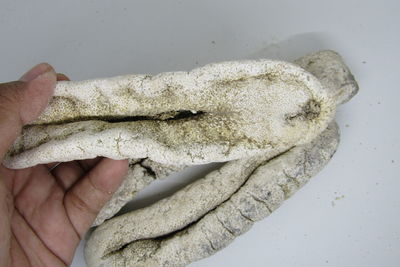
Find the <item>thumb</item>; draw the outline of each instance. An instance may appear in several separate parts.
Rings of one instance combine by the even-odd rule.
[[[2,162],[4,155],[15,140],[19,134],[23,126],[37,118],[47,105],[53,93],[56,82],[56,74],[53,68],[48,63],[42,63],[37,65],[21,77],[19,81],[0,84],[0,135],[1,139],[0,144],[0,162]]]

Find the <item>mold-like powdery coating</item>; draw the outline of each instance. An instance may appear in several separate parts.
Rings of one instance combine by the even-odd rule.
[[[210,173],[203,178],[193,183],[176,193],[172,196],[159,201],[155,204],[147,208],[124,214],[104,223],[96,229],[96,233],[93,237],[90,242],[96,245],[96,252],[106,251],[101,254],[107,254],[107,252],[119,248],[121,243],[128,243],[136,240],[152,238],[170,233],[176,231],[197,220],[206,213],[229,198],[245,181],[257,166],[267,159],[264,157],[257,157],[228,162],[219,169]],[[162,223],[158,220],[162,217]],[[114,229],[118,229],[117,234]],[[112,239],[108,238],[112,235]]]
[[[237,174],[244,177],[229,180],[233,170],[227,172],[221,171],[220,178],[222,182],[213,184],[213,191],[220,191],[220,195],[225,191],[229,191],[230,197],[222,197],[220,203],[215,206],[208,204],[212,210],[204,215],[198,214],[193,224],[187,223],[177,227],[168,226],[168,216],[180,214],[176,217],[192,217],[183,212],[185,200],[194,205],[193,199],[194,195],[192,191],[196,188],[200,190],[206,186],[210,186],[209,181],[218,182],[208,176],[187,187],[169,198],[138,211],[134,211],[135,215],[131,218],[137,221],[135,227],[124,228],[123,219],[110,220],[95,230],[87,244],[85,256],[89,266],[182,266],[213,254],[227,245],[237,236],[247,231],[254,222],[263,218],[279,207],[284,200],[289,197],[303,185],[327,163],[335,152],[338,145],[339,137],[337,125],[333,122],[322,134],[309,144],[298,146],[266,162],[260,162],[260,158],[243,160],[229,163],[228,168],[237,168]],[[239,188],[232,192],[223,181],[234,183],[236,179],[240,180]],[[134,236],[134,240],[124,240],[125,235]],[[211,201],[206,199],[211,197],[200,196],[201,201]],[[159,229],[164,227],[170,227],[168,233]],[[139,214],[145,218],[138,218]],[[139,223],[143,219],[147,221]]]
[[[296,145],[308,142],[324,130],[333,117],[335,110],[335,100],[326,93],[321,84],[314,76],[298,66],[290,63],[267,60],[255,60],[251,61],[235,61],[208,65],[188,72],[163,73],[155,76],[133,75],[79,82],[64,81],[57,84],[53,100],[40,118],[30,126],[25,127],[21,137],[16,141],[4,163],[11,168],[23,168],[37,164],[58,161],[66,161],[103,156],[116,159],[129,158],[147,158],[163,164],[186,165],[225,161],[253,156],[262,153],[276,154]]]
[[[156,179],[161,179],[167,177],[172,172],[176,172],[181,170],[185,167],[183,166],[162,165],[147,159],[130,159],[128,172],[123,182],[118,189],[113,195],[111,199],[103,206],[92,225],[95,226],[99,225],[114,215],[128,202],[133,199],[136,194]]]
[[[321,51],[304,56],[294,62],[313,74],[322,82],[324,88],[331,97],[334,98],[337,105],[347,102],[358,90],[358,86],[352,75],[340,56],[336,52],[330,51]],[[112,199],[104,206],[93,225],[98,225],[115,214],[129,201],[133,199],[135,193],[139,191],[154,179],[154,173],[156,173],[158,178],[166,177],[168,173],[172,170],[176,171],[184,167],[162,165],[147,159],[135,164],[130,164],[130,170],[126,179],[118,191],[114,194]],[[144,172],[144,168],[149,172]]]
[[[328,93],[331,97],[335,98],[338,105],[346,102],[354,96],[358,91],[359,87],[352,74],[339,54],[333,51],[327,50],[329,51],[321,51],[307,55],[294,62],[317,77],[324,87],[328,89]]]
[[[270,205],[262,210],[255,213],[247,208],[237,209],[242,202],[251,207],[251,201],[263,201],[256,196],[268,195],[270,193],[260,191],[261,186],[248,187],[247,197],[241,198],[236,197],[236,205],[231,200],[236,196],[229,196],[236,191],[241,192],[249,182],[239,190],[238,189],[248,178],[244,173],[254,175],[260,171],[261,167],[254,171],[255,168],[270,159],[271,155],[267,157],[258,157],[230,162],[223,167],[177,193],[170,198],[162,200],[151,206],[114,219],[104,224],[96,230],[95,234],[90,240],[86,249],[86,256],[91,255],[92,261],[98,265],[97,259],[105,255],[104,259],[113,254],[113,258],[101,262],[106,265],[124,266],[125,264],[136,266],[177,266],[185,264],[197,259],[209,256],[222,247],[235,236],[247,231],[255,219],[260,218],[274,209],[273,203],[281,203],[283,194],[277,196],[276,201],[270,201]],[[295,62],[307,69],[311,65],[311,72],[323,83],[331,98],[335,99],[336,104],[343,103],[355,94],[358,88],[356,82],[339,56],[331,51],[322,51],[303,57]],[[287,197],[306,181],[299,178],[298,173],[307,168],[311,174],[318,171],[312,167],[319,167],[318,163],[305,166],[306,158],[315,162],[316,158],[312,159],[312,155],[324,152],[317,147],[317,151],[306,155],[301,163],[295,161],[292,167],[285,171],[286,178],[298,178],[279,185],[282,191]],[[234,172],[233,177],[229,174],[236,168],[245,170],[239,179],[235,175],[241,172]],[[152,255],[160,254],[164,250],[164,261],[156,260]],[[167,239],[175,240],[186,241],[166,243]],[[324,68],[333,71],[331,76]],[[188,229],[197,229],[197,231],[192,230],[188,236]],[[196,245],[200,250],[195,254]],[[218,216],[208,216],[216,212]],[[126,262],[126,258],[136,259]],[[123,257],[114,257],[122,253]],[[157,216],[162,213],[162,220]],[[121,229],[116,233],[113,229]],[[165,246],[161,247],[161,244],[170,244]],[[319,159],[326,160],[325,156]],[[208,196],[203,196],[206,191]],[[269,199],[274,199],[272,194]],[[112,265],[110,260],[115,260]]]

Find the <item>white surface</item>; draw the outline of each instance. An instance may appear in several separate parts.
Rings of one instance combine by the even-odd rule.
[[[211,62],[235,59],[267,57],[291,60],[308,52],[329,48],[337,51],[343,55],[359,83],[361,91],[352,101],[339,109],[337,117],[342,130],[342,141],[338,151],[328,166],[314,179],[268,218],[258,223],[246,234],[236,239],[231,245],[214,256],[190,265],[194,267],[226,266],[400,266],[400,184],[399,173],[400,156],[399,103],[400,96],[399,51],[400,2],[396,1],[229,1],[52,1],[20,1],[2,0],[0,12],[0,81],[13,80],[37,62],[46,61],[75,80],[131,73],[153,73],[176,70],[186,70]],[[81,245],[72,266],[84,266]]]

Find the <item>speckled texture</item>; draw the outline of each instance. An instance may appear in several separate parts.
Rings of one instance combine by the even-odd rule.
[[[132,240],[145,239],[164,235],[182,228],[194,221],[230,197],[244,182],[253,171],[255,167],[265,160],[264,156],[255,158],[248,158],[235,161],[230,161],[218,170],[214,171],[197,181],[179,191],[172,196],[159,201],[155,205],[119,216],[101,225],[93,242],[98,243],[96,239],[101,240],[101,246],[114,247],[119,247],[118,243],[122,242],[126,243]],[[119,229],[117,236],[115,233],[115,229]],[[116,238],[108,239],[109,235]],[[162,224],[159,222],[162,216]]]
[[[230,243],[237,236],[247,231],[253,223],[267,216],[282,204],[285,199],[289,197],[302,186],[328,162],[336,150],[339,141],[339,137],[337,125],[333,123],[317,138],[309,144],[296,147],[268,161],[259,157],[248,159],[233,161],[225,165],[219,170],[215,171],[171,196],[150,206],[116,218],[106,222],[96,229],[88,241],[85,252],[86,260],[89,266],[183,266],[191,262],[210,256]]]
[[[98,156],[104,156],[116,159],[129,158],[147,158],[163,164],[189,165],[230,160],[268,153],[272,155],[286,150],[292,146],[309,142],[324,130],[333,117],[336,105],[332,98],[327,95],[320,82],[311,74],[296,65],[284,62],[267,60],[227,62],[212,64],[187,72],[163,73],[155,76],[133,75],[79,82],[59,81],[51,105],[38,120],[25,128],[21,137],[16,141],[4,163],[11,168],[22,168],[41,163],[91,158]],[[185,116],[179,115],[181,111],[185,111]]]
[[[327,130],[310,144],[295,147],[271,160],[271,155],[265,155],[228,162],[220,170],[212,172],[204,178],[188,186],[169,198],[160,201],[149,207],[129,213],[106,222],[95,231],[88,243],[85,253],[89,266],[182,266],[194,261],[211,255],[228,244],[237,236],[248,230],[254,222],[266,216],[280,205],[283,200],[289,197],[313,175],[321,169],[331,157],[336,149],[339,138],[336,124],[331,124]],[[301,58],[295,62],[305,68],[311,67],[310,71],[321,80],[328,95],[337,105],[347,101],[358,91],[358,86],[350,72],[338,54],[332,51],[321,51]]]
[[[102,224],[90,237],[85,253],[89,266],[181,266],[211,255],[228,244],[237,236],[248,230],[254,222],[267,216],[326,164],[336,149],[339,138],[336,124],[331,123],[337,105],[349,100],[358,90],[357,83],[339,55],[332,51],[321,51],[296,60],[295,64],[268,60],[226,62],[208,65],[188,72],[163,73],[155,76],[133,75],[79,82],[59,82],[51,105],[38,120],[24,128],[22,136],[15,142],[5,162],[8,167],[21,168],[53,161],[65,161],[103,156],[119,159],[130,158],[130,170],[126,180],[96,219],[94,225]],[[143,209],[101,223],[112,216],[139,191],[154,180],[184,166],[215,161],[230,161],[222,167],[171,196]]]
[[[327,93],[330,97],[335,98],[338,105],[346,102],[350,99],[357,93],[359,89],[358,85],[348,67],[344,62],[341,56],[333,51],[327,50],[310,54],[295,61],[294,62],[317,77],[323,86],[327,89]]]
[[[128,172],[123,182],[116,192],[114,193],[112,198],[106,203],[97,216],[93,223],[93,227],[99,225],[114,215],[128,202],[133,199],[136,194],[156,179],[161,179],[167,177],[172,172],[176,172],[182,170],[184,166],[163,165],[146,159],[130,159]]]
[[[357,83],[340,56],[340,55],[333,51],[321,51],[302,57],[294,62],[309,71],[319,79],[324,86],[324,90],[326,90],[328,95],[333,98],[338,105],[347,101],[358,92],[358,88]],[[130,170],[125,182],[121,186],[119,190],[114,194],[113,199],[106,204],[96,219],[94,225],[98,225],[115,214],[129,201],[134,197],[135,193],[156,178],[154,172],[158,178],[166,177],[170,171],[177,171],[183,169],[185,166],[174,166],[157,163],[146,159],[136,163],[141,165],[130,164],[130,168],[138,168],[134,170]],[[147,173],[141,168],[145,167]],[[144,171],[137,173],[138,169]],[[140,174],[146,174],[144,176]]]

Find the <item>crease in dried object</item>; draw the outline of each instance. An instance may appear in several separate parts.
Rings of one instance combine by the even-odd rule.
[[[213,254],[227,245],[237,236],[244,233],[257,221],[267,216],[325,166],[336,150],[339,141],[338,126],[332,121],[337,106],[347,101],[358,92],[358,86],[350,71],[338,54],[332,51],[320,51],[296,60],[295,64],[268,60],[237,61],[212,64],[187,72],[163,73],[155,76],[133,75],[79,82],[60,82],[57,86],[55,98],[40,119],[24,129],[22,137],[15,143],[8,156],[6,163],[9,167],[21,168],[51,161],[58,150],[58,161],[105,156],[115,158],[130,158],[130,170],[124,183],[99,214],[94,225],[100,225],[92,234],[85,249],[85,257],[89,266],[182,266]],[[161,200],[150,206],[104,221],[114,215],[137,192],[153,181],[188,165],[219,161],[230,161],[218,170],[189,185],[167,198]]]
[[[59,162],[103,156],[116,159],[128,158],[135,159],[146,158],[162,164],[179,165],[188,165],[227,161],[267,153],[273,155],[286,150],[292,146],[309,142],[325,129],[334,116],[336,105],[328,95],[317,78],[297,65],[285,62],[265,60],[223,62],[209,65],[187,72],[177,72],[163,73],[154,76],[142,75],[130,75],[111,78],[77,82],[65,81],[57,83],[54,97],[49,106],[38,120],[25,128],[22,135],[15,143],[4,162],[9,168],[21,168],[54,161]]]

